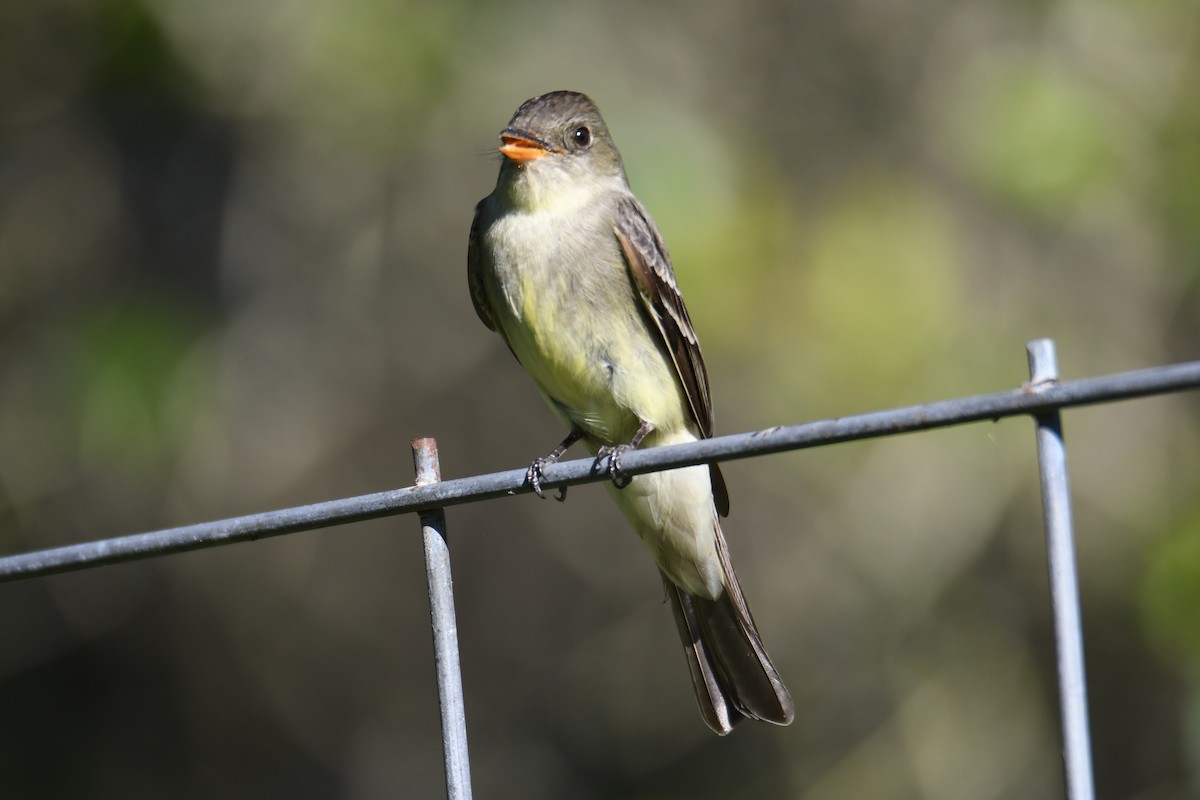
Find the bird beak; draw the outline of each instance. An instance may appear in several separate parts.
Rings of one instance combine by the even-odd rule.
[[[503,132],[500,137],[503,143],[499,150],[506,157],[515,163],[524,163],[545,156],[548,152],[546,147],[537,141],[518,135]]]

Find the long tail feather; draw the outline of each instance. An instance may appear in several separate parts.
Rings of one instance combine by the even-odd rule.
[[[730,562],[723,536],[718,527],[717,534],[718,553],[724,574],[725,592],[716,600],[691,595],[663,576],[684,648],[701,712],[706,724],[721,736],[729,733],[737,722],[746,717],[783,725],[790,724],[794,718],[794,706],[790,695],[767,654]]]

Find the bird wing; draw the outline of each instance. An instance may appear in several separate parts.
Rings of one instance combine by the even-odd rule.
[[[655,224],[647,211],[631,194],[619,199],[615,213],[614,231],[620,243],[632,281],[649,316],[653,321],[672,360],[691,409],[693,418],[702,437],[707,438],[714,434],[714,420],[707,373],[696,335],[677,284],[667,248]],[[728,494],[719,470],[714,463],[710,467],[715,502],[719,513],[724,517],[728,512]]]
[[[486,198],[476,205],[470,230],[468,248],[468,281],[471,297],[476,313],[487,328],[494,331],[499,330],[492,316],[486,295],[484,280],[482,273],[483,267],[481,260],[482,256],[478,242],[481,210]]]
[[[666,247],[656,226],[646,211],[634,197],[626,196],[619,201],[616,211],[614,229],[623,251],[628,269],[644,305],[660,334],[672,359],[691,408],[693,418],[704,438],[713,434],[713,418],[707,374],[696,335],[677,285],[671,262]]]

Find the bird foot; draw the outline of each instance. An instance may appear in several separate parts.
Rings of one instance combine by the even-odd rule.
[[[632,481],[632,477],[623,475],[620,468],[620,460],[624,454],[635,449],[630,443],[613,446],[601,446],[596,453],[598,458],[608,458],[607,472],[614,486],[618,489],[625,489]]]
[[[541,499],[546,499],[541,486],[541,481],[544,476],[545,467],[557,462],[557,457],[546,456],[535,459],[526,471],[526,480],[530,485],[535,494]],[[568,487],[564,486],[559,488],[556,498],[559,502],[565,501]]]

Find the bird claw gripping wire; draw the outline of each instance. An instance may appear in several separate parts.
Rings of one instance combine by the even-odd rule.
[[[626,476],[621,473],[620,461],[624,454],[635,449],[635,445],[627,444],[623,444],[615,446],[602,446],[597,452],[597,458],[608,458],[607,472],[614,486],[618,489],[625,489],[632,481],[632,476]]]
[[[541,486],[541,481],[544,476],[544,468],[558,461],[557,457],[545,456],[536,459],[532,462],[526,472],[526,480],[539,498],[544,500],[546,497]],[[560,502],[565,501],[568,487],[562,485],[554,498]]]

